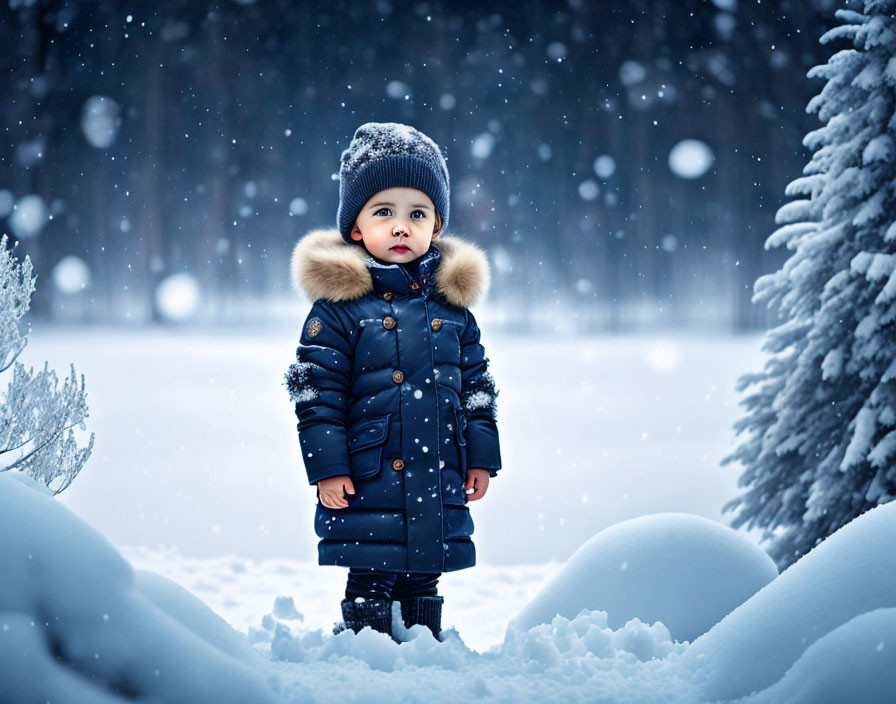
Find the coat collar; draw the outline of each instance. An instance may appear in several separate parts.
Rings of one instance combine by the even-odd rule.
[[[303,292],[311,302],[321,298],[333,301],[353,300],[374,291],[392,291],[396,293],[413,293],[412,280],[403,267],[374,258],[362,246],[346,243],[338,229],[314,229],[299,240],[294,247],[291,258],[291,279],[294,290]],[[489,288],[490,276],[488,261],[484,252],[477,246],[453,236],[441,235],[432,241],[428,252],[421,257],[418,284],[422,293],[436,292],[452,304],[466,308],[482,298]]]

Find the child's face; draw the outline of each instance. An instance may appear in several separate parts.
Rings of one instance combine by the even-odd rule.
[[[359,214],[351,231],[351,239],[362,242],[369,253],[385,262],[403,263],[413,261],[427,252],[433,239],[437,237],[441,229],[441,222],[429,197],[420,190],[402,187],[381,190],[367,201]]]

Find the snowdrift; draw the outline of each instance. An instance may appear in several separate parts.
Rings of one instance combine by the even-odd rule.
[[[771,562],[733,531],[704,519],[680,514],[659,514],[621,523],[589,539],[509,626],[504,642],[484,654],[468,649],[455,629],[447,628],[445,642],[437,643],[422,625],[405,630],[395,609],[395,628],[407,641],[400,644],[367,628],[359,634],[301,629],[301,615],[288,597],[279,597],[250,638],[237,632],[185,589],[153,572],[134,570],[107,541],[29,478],[9,471],[0,478],[0,702],[57,701],[99,704],[128,701],[181,702],[343,702],[348,691],[368,702],[454,702],[467,697],[481,701],[601,701],[610,704],[722,704],[823,704],[848,701],[889,704],[896,689],[896,560],[889,542],[896,531],[896,503],[880,506],[854,520],[776,578]],[[703,631],[714,618],[719,622],[690,643],[686,636]],[[736,606],[718,619],[727,602]]]
[[[894,649],[896,645],[896,609],[879,609],[857,616],[819,639],[807,648],[804,654],[778,683],[758,694],[741,701],[751,704],[841,704],[845,702],[868,704],[885,704],[893,702],[896,691],[896,668],[894,664]]]
[[[896,556],[891,541],[896,532],[896,501],[873,508],[841,528],[790,567],[692,644],[684,657],[691,667],[704,667],[707,674],[702,689],[707,700],[731,700],[776,684],[793,667],[781,690],[802,687],[809,691],[817,691],[819,681],[856,682],[858,671],[852,663],[868,658],[868,666],[877,675],[856,691],[866,695],[846,698],[858,702],[893,702],[892,688],[887,699],[875,698],[875,693],[885,680],[892,682],[896,651],[896,634],[890,609],[896,608]],[[827,687],[825,697],[793,701],[839,701]],[[884,659],[889,661],[889,670],[873,668]],[[824,655],[838,655],[828,662]]]
[[[275,702],[268,687],[255,670],[244,663],[260,658],[243,637],[186,591],[157,575],[136,572],[105,539],[47,493],[45,488],[19,472],[4,472],[0,474],[0,678],[3,701],[24,702],[49,701],[85,704],[147,700],[163,702]]]
[[[558,614],[572,620],[582,609],[606,611],[610,628],[618,629],[634,617],[645,623],[662,622],[676,641],[691,641],[703,633],[777,576],[777,569],[770,557],[741,534],[714,521],[690,514],[665,513],[643,516],[614,525],[596,534],[578,549],[556,575],[512,621],[507,630],[527,630],[539,624],[548,623]]]

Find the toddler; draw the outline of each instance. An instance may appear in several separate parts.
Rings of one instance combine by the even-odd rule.
[[[361,124],[341,158],[337,229],[314,229],[298,241],[291,258],[291,280],[313,303],[302,332],[296,360],[286,373],[286,384],[295,407],[301,451],[309,482],[317,487],[316,525],[319,564],[349,567],[342,609],[343,622],[333,632],[349,628],[357,632],[366,625],[392,636],[392,603],[398,600],[405,628],[422,623],[440,640],[442,597],[436,593],[440,573],[474,566],[473,523],[467,503],[482,498],[501,465],[496,416],[496,391],[471,305],[485,294],[490,282],[487,256],[474,245],[444,234],[449,214],[449,175],[440,148],[426,135],[402,123]]]

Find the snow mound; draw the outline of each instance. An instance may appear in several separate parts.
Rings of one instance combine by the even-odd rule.
[[[691,641],[707,630],[777,576],[777,569],[770,557],[741,534],[721,524],[695,515],[676,513],[661,513],[635,518],[609,527],[589,539],[574,553],[556,575],[510,623],[505,640],[515,631],[527,631],[537,624],[550,623],[557,614],[571,619],[583,609],[606,611],[609,627],[616,630],[634,618],[646,623],[662,622],[676,641]]]
[[[537,625],[523,632],[512,626],[508,631],[508,637],[500,648],[501,654],[540,662],[549,666],[558,666],[589,655],[603,659],[616,659],[628,663],[665,658],[673,652],[681,653],[687,645],[673,642],[667,628],[660,622],[648,625],[635,618],[616,631],[608,627],[607,612],[583,610],[572,620],[556,615],[549,624]]]
[[[789,678],[805,687],[820,677],[851,681],[855,675],[847,663],[866,657],[871,658],[876,650],[865,648],[866,634],[873,639],[873,630],[864,619],[837,635],[833,630],[870,610],[896,608],[896,554],[892,547],[892,536],[896,534],[896,501],[873,508],[851,521],[821,543],[692,644],[686,655],[694,663],[705,667],[708,675],[703,685],[704,693],[713,700],[741,697],[766,688],[779,681],[794,664],[804,656],[809,663],[821,661],[819,653],[838,651],[838,659],[813,670],[804,663]],[[880,639],[885,655],[892,662],[896,648],[890,616],[882,613],[875,617],[881,625]],[[807,649],[827,634],[832,636],[811,653]],[[878,701],[847,697],[849,701]],[[883,670],[872,670],[882,679]]]
[[[232,657],[245,661],[258,656],[257,652],[248,647],[245,636],[241,635],[201,600],[172,580],[147,570],[134,570],[135,579],[134,587],[143,597],[206,642]]]
[[[9,701],[68,701],[89,704],[139,700],[156,701],[274,702],[263,679],[246,664],[258,655],[202,603],[166,579],[144,573],[136,576],[130,564],[98,533],[50,495],[39,483],[18,472],[0,472],[0,682]]]
[[[840,704],[844,702],[860,702],[864,704],[892,704],[896,690],[896,669],[893,665],[896,648],[896,608],[875,610],[859,615],[825,635],[807,648],[804,654],[779,682],[766,690],[744,700],[744,704]]]

